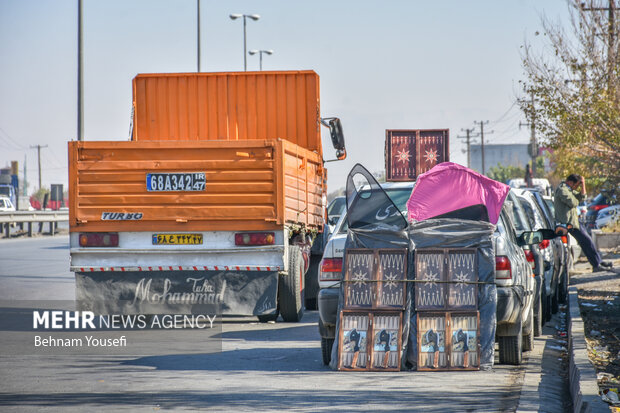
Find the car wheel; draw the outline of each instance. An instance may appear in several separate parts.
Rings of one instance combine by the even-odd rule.
[[[522,333],[522,341],[523,339],[522,347],[522,351],[531,351],[534,346],[534,322],[533,309],[529,316],[525,326],[525,331],[529,331],[529,333]]]
[[[517,336],[502,336],[498,337],[499,351],[499,358],[500,364],[520,365],[522,362],[522,345],[523,335],[521,326],[519,326]]]
[[[289,255],[289,269],[288,274],[280,278],[279,282],[278,294],[280,313],[284,321],[289,322],[299,322],[303,316],[304,308],[304,293],[302,284],[304,275],[304,267],[303,256],[301,250],[298,246],[290,246]]]
[[[559,294],[558,289],[559,291],[559,285],[558,285],[555,290],[551,297],[551,310],[552,314],[556,314],[557,313],[559,308],[558,299]]]
[[[322,256],[318,255],[311,255],[310,260],[308,271],[306,272],[305,279],[305,286],[304,290],[305,298],[305,306],[307,310],[317,310],[317,298],[319,289],[318,278],[318,274],[320,263]]]
[[[545,310],[544,308],[545,319],[546,321],[550,321],[552,317],[551,308],[551,298],[550,296],[545,294],[545,297],[543,298],[545,303]]]
[[[331,355],[332,349],[334,342],[334,338],[323,338],[322,336],[321,341],[322,359],[324,365],[328,365],[330,363],[331,359]]]
[[[559,291],[559,303],[562,304],[566,304],[567,302],[568,296],[569,274],[567,268],[565,268],[558,287]]]

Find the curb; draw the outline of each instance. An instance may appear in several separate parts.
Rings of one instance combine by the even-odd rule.
[[[569,362],[569,385],[573,407],[573,412],[608,412],[610,409],[609,405],[601,400],[598,387],[596,372],[588,357],[587,347],[585,339],[584,328],[584,323],[580,313],[578,299],[578,290],[574,285],[569,288],[569,307],[568,340]]]

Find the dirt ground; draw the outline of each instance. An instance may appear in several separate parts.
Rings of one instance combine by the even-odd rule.
[[[584,257],[580,258],[571,274],[570,284],[577,287],[581,314],[584,321],[586,338],[590,360],[596,369],[599,387],[601,391],[611,389],[617,393],[620,388],[620,246],[612,250],[601,251],[604,259],[612,261],[615,268],[609,272],[592,273],[590,265]]]

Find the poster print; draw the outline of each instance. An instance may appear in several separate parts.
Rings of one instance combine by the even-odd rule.
[[[406,290],[405,283],[407,272],[407,249],[400,250],[378,250],[379,276],[376,308],[384,308],[403,309],[405,306],[405,300]]]
[[[417,311],[444,309],[446,302],[445,291],[446,285],[441,282],[445,281],[443,268],[444,256],[443,250],[432,251],[431,249],[426,251],[420,251],[416,252],[416,279],[417,281],[415,290],[416,292],[415,303]]]
[[[388,179],[395,181],[404,181],[415,180],[416,174],[415,168],[417,156],[416,151],[416,131],[392,131],[388,130],[386,133],[386,155]]]
[[[347,251],[346,259],[345,282],[345,308],[372,308],[375,299],[374,254],[374,250],[361,249],[359,250],[351,250]]]
[[[401,347],[402,325],[401,313],[382,313],[374,313],[373,319],[372,338],[372,353],[371,370],[399,371],[401,359]]]
[[[428,315],[424,315],[418,314],[417,328],[418,334],[418,370],[425,370],[446,369],[448,366],[448,361],[446,343],[446,314]]]
[[[478,281],[478,272],[476,262],[476,254],[475,250],[452,250],[448,252],[448,279],[451,283],[448,284],[448,306],[450,310],[477,310],[477,300],[478,290],[477,285],[473,283]]]
[[[444,130],[424,130],[420,132],[418,140],[419,162],[418,175],[428,171],[438,164],[444,162],[448,161],[446,154],[449,153],[447,146],[448,144],[448,131]]]
[[[339,344],[339,359],[338,366],[339,370],[368,370],[368,349],[367,343],[368,341],[369,315],[365,314],[342,312],[341,317]]]
[[[478,326],[478,313],[474,314],[462,314],[464,315],[454,314],[451,315],[451,340],[450,363],[451,367],[456,367],[466,369],[479,369],[479,360],[478,343],[479,339]]]

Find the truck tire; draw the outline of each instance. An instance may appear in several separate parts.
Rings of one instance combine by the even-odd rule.
[[[520,365],[522,362],[522,343],[523,337],[521,325],[519,327],[517,336],[502,336],[498,337],[499,351],[499,358],[500,364]]]
[[[529,333],[523,333],[522,336],[523,341],[522,346],[522,351],[531,351],[534,346],[534,321],[533,308],[529,316],[525,327],[525,331],[529,331]]]
[[[328,365],[330,363],[331,359],[331,355],[332,349],[334,342],[334,338],[326,338],[322,337],[321,340],[322,359],[324,365]]]
[[[308,271],[306,272],[305,279],[305,286],[304,290],[305,300],[305,306],[307,310],[318,310],[317,300],[319,289],[318,277],[318,273],[322,256],[318,255],[310,255],[310,261]]]
[[[303,292],[304,265],[303,256],[301,250],[298,246],[290,246],[289,251],[289,267],[288,274],[279,278],[278,296],[279,302],[280,313],[284,321],[289,322],[299,322],[303,316],[304,308],[304,290]]]

